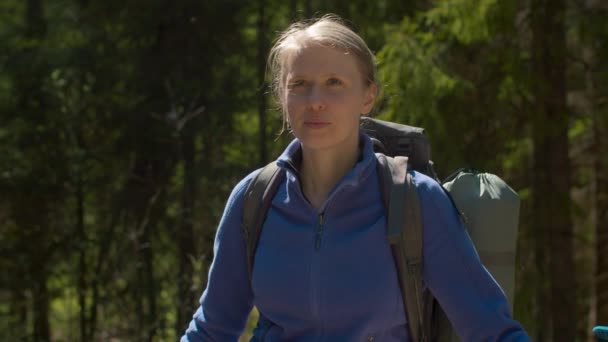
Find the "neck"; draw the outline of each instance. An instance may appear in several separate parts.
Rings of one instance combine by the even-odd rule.
[[[353,167],[356,163],[359,155],[359,140],[357,139],[353,145],[346,148],[321,150],[312,150],[302,147],[302,161],[300,175],[303,190],[304,194],[314,208],[319,209],[326,200],[331,190]]]

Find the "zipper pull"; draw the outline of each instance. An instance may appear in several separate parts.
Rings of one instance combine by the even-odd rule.
[[[320,214],[319,215],[319,219],[318,224],[315,235],[315,250],[319,250],[321,246],[321,241],[323,228],[324,218],[324,214],[322,213]]]

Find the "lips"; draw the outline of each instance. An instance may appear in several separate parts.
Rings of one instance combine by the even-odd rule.
[[[320,129],[326,127],[330,125],[330,122],[318,121],[306,121],[305,123],[304,121],[304,126],[309,128],[316,129]]]

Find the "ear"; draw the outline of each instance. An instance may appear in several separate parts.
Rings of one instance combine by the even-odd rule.
[[[375,83],[371,83],[365,90],[363,106],[362,110],[362,114],[365,115],[369,114],[373,108],[376,98],[378,94],[378,88],[376,84]]]

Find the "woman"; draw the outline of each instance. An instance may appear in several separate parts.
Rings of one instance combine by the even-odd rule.
[[[274,197],[257,247],[251,284],[248,277],[246,248],[241,229],[244,191],[256,172],[249,175],[235,187],[229,199],[217,233],[207,289],[182,341],[236,341],[241,333],[253,304],[259,309],[260,318],[252,340],[259,341],[409,341],[408,325],[393,259],[386,236],[386,219],[376,169],[376,160],[371,141],[359,128],[360,116],[370,114],[378,92],[373,55],[362,39],[333,16],[326,16],[314,22],[296,23],[282,33],[272,49],[269,61],[275,91],[282,108],[285,122],[296,137],[278,159],[278,165],[285,170],[287,176]],[[423,277],[425,284],[439,301],[462,339],[467,341],[528,340],[526,333],[510,316],[507,300],[499,287],[482,265],[450,201],[436,182],[420,173],[412,172],[422,207],[424,252]]]

